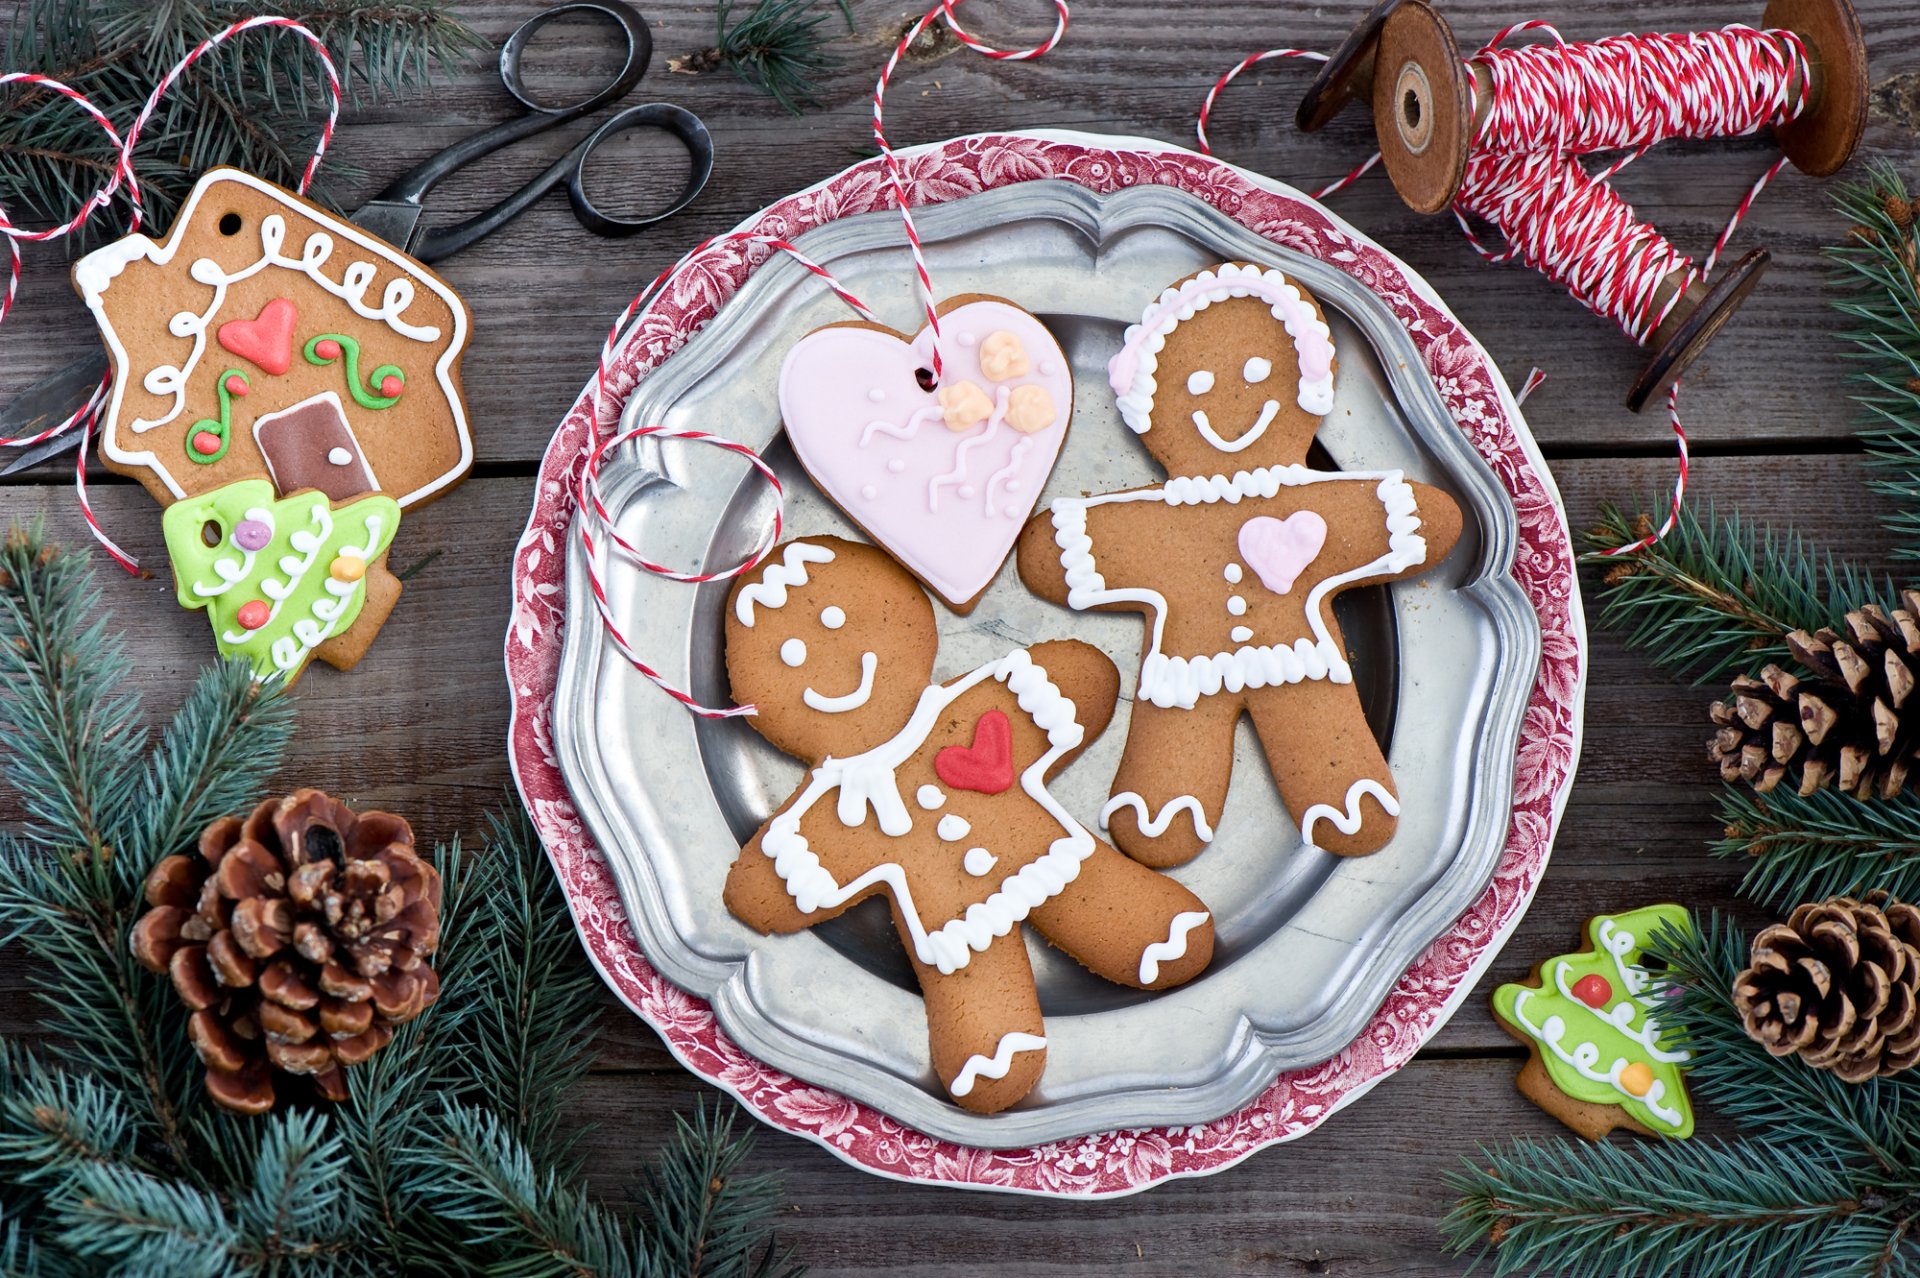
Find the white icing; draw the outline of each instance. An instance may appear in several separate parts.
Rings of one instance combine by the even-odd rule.
[[[1244,381],[1250,384],[1257,384],[1266,380],[1272,375],[1272,362],[1264,357],[1255,356],[1248,359],[1243,366],[1242,374]]]
[[[1241,616],[1247,612],[1247,603],[1243,596],[1236,594],[1229,596],[1226,602],[1226,608],[1230,615]]]
[[[227,544],[234,546],[242,554],[240,559],[220,558],[213,560],[210,566],[220,581],[217,585],[194,581],[191,588],[194,595],[200,598],[214,598],[226,593],[250,576],[257,554],[237,545],[230,536]],[[245,518],[263,523],[269,530],[269,541],[276,523],[270,509],[257,507],[247,509]]]
[[[999,858],[984,847],[974,847],[967,850],[963,858],[963,867],[968,874],[975,877],[982,877],[989,873],[998,862]]]
[[[1254,636],[1254,631],[1249,627],[1241,625],[1232,628],[1230,632],[1229,637],[1232,642],[1244,644],[1250,642]]]
[[[977,1054],[970,1056],[948,1088],[951,1094],[959,1098],[970,1094],[979,1076],[997,1080],[1005,1077],[1012,1067],[1012,1059],[1015,1054],[1030,1051],[1043,1050],[1047,1045],[1044,1037],[1024,1032],[1011,1032],[1000,1039],[991,1058]]]
[[[1085,735],[1074,706],[1024,650],[1016,650],[946,685],[926,688],[906,726],[893,739],[862,754],[844,759],[828,758],[815,768],[799,798],[770,821],[760,845],[802,913],[834,908],[881,884],[889,890],[908,931],[908,944],[920,961],[949,974],[966,966],[971,956],[1012,931],[1035,907],[1064,890],[1096,846],[1092,835],[1045,789],[1045,778],[1061,757],[1081,744]],[[882,832],[896,838],[911,832],[914,822],[899,794],[895,770],[923,745],[947,708],[965,692],[989,678],[1005,682],[1023,712],[1046,733],[1050,748],[1021,773],[1022,788],[1063,830],[1045,854],[1004,879],[988,898],[969,907],[962,916],[929,925],[917,911],[903,866],[892,862],[876,865],[842,886],[825,867],[800,831],[800,820],[831,792],[837,792],[834,811],[840,824],[850,829],[864,824],[870,807]]]
[[[1224,570],[1224,576],[1226,581],[1231,584],[1237,584],[1241,582],[1244,574],[1241,566],[1237,563],[1229,563]]]
[[[1215,302],[1253,295],[1257,289],[1263,301],[1271,301],[1271,314],[1282,322],[1299,352],[1303,341],[1330,341],[1331,330],[1279,270],[1230,263],[1202,273],[1182,285],[1167,288],[1143,310],[1141,322],[1127,328],[1123,347],[1134,352],[1133,374],[1122,384],[1116,376],[1115,387],[1122,418],[1134,432],[1144,434],[1151,428],[1158,358],[1174,328]],[[1296,393],[1300,408],[1320,417],[1332,411],[1334,384],[1331,368],[1325,377],[1309,380],[1302,376]]]
[[[886,392],[880,388],[876,387],[870,389],[868,393],[868,398],[870,402],[880,403],[886,399]]]
[[[1207,393],[1213,388],[1215,381],[1213,373],[1207,370],[1197,370],[1189,375],[1186,384],[1188,392],[1195,395]]]
[[[1269,467],[1225,475],[1175,477],[1163,486],[1085,498],[1057,498],[1050,508],[1071,608],[1079,610],[1115,603],[1145,604],[1152,612],[1149,648],[1142,665],[1137,696],[1157,706],[1193,708],[1201,696],[1321,679],[1350,684],[1352,672],[1334,637],[1323,605],[1332,592],[1353,581],[1397,574],[1425,562],[1427,553],[1412,489],[1398,470],[1375,472],[1319,472],[1297,465]],[[1158,591],[1144,587],[1109,588],[1098,569],[1085,514],[1093,506],[1155,500],[1174,507],[1270,498],[1284,488],[1356,479],[1377,481],[1375,493],[1384,508],[1389,550],[1379,558],[1317,582],[1305,600],[1305,615],[1314,639],[1298,638],[1293,644],[1251,647],[1195,657],[1169,656],[1162,650],[1168,600]]]
[[[846,614],[840,607],[830,605],[822,610],[819,620],[822,626],[830,630],[838,630],[846,624]]]
[[[364,579],[344,583],[328,575],[321,582],[326,594],[311,603],[309,617],[297,618],[291,626],[292,634],[274,641],[269,654],[277,671],[287,674],[301,665],[311,651],[330,637],[355,595],[363,589]],[[263,576],[259,589],[272,602],[265,625],[276,619],[284,602],[297,590],[307,573],[313,569],[333,530],[333,513],[325,501],[317,501],[310,510],[313,529],[293,531],[288,540],[294,554],[283,556],[276,565],[281,576]],[[363,545],[342,547],[337,554],[369,561],[375,558],[384,520],[376,513],[368,513],[363,522]],[[250,630],[227,631],[222,636],[229,644],[242,644],[251,634]],[[249,517],[258,517],[265,512],[249,511]]]
[[[928,810],[936,810],[945,805],[946,795],[936,786],[930,783],[921,785],[916,792],[916,801],[921,808]]]
[[[327,461],[335,467],[350,465],[354,459],[354,454],[346,448],[337,446],[330,449],[327,455]]]
[[[1147,945],[1142,953],[1138,974],[1140,982],[1144,985],[1151,985],[1158,979],[1160,963],[1179,959],[1187,953],[1187,934],[1208,921],[1208,912],[1190,912],[1178,913],[1171,922],[1167,939]]]
[[[788,545],[781,562],[767,567],[760,580],[743,588],[736,599],[735,612],[739,623],[750,628],[756,623],[754,609],[757,604],[776,609],[786,606],[788,588],[808,584],[807,564],[814,563],[828,563],[834,561],[835,553],[831,548],[799,540]]]
[[[1344,812],[1328,804],[1314,804],[1309,807],[1301,820],[1301,837],[1306,844],[1313,847],[1313,827],[1321,819],[1329,819],[1342,834],[1351,835],[1359,830],[1363,821],[1360,805],[1363,797],[1371,794],[1389,816],[1398,816],[1401,809],[1396,798],[1378,781],[1363,778],[1352,783],[1344,798]]]
[[[870,501],[875,500],[879,494],[879,490],[876,485],[868,484],[861,487],[861,495],[863,499]]]
[[[1262,437],[1277,414],[1280,406],[1278,401],[1269,399],[1264,402],[1262,410],[1253,426],[1232,442],[1228,442],[1212,428],[1208,415],[1203,411],[1194,411],[1191,416],[1198,432],[1207,443],[1219,451],[1230,454],[1242,451]]]
[[[940,817],[936,827],[936,834],[942,840],[948,842],[958,842],[971,833],[971,825],[966,819],[951,813]]]
[[[863,430],[858,443],[861,448],[867,446],[875,433],[885,434],[898,439],[911,439],[923,424],[942,419],[943,409],[938,404],[920,408],[901,425],[883,420],[870,421]]]
[[[877,665],[877,656],[873,651],[863,652],[861,659],[861,678],[857,687],[851,692],[837,696],[822,695],[810,686],[802,690],[802,700],[809,707],[819,712],[831,714],[843,713],[862,708],[871,697]]]
[[[987,479],[984,506],[984,514],[990,518],[996,514],[994,493],[996,486],[1004,483],[1007,493],[1017,493],[1023,487],[1015,476],[1024,461],[1030,446],[1030,438],[1024,435],[1016,440],[1009,452],[1007,464]]]
[[[1562,1016],[1550,1015],[1542,1023],[1535,1024],[1524,1011],[1538,991],[1522,986],[1514,1001],[1514,1020],[1584,1078],[1613,1087],[1625,1100],[1642,1104],[1654,1115],[1676,1129],[1684,1124],[1684,1117],[1677,1108],[1664,1103],[1665,1081],[1656,1078],[1644,1096],[1636,1096],[1621,1083],[1621,1075],[1631,1062],[1622,1056],[1600,1069],[1601,1048],[1597,1043],[1581,1042],[1569,1049],[1564,1041],[1568,1029]],[[1660,1027],[1644,1006],[1643,1029],[1637,1033],[1626,1027],[1640,998],[1636,992],[1632,998],[1621,1003],[1609,1020],[1650,1053],[1655,1060],[1667,1063],[1685,1063],[1691,1056],[1685,1051],[1666,1051],[1658,1046]],[[1644,988],[1648,981],[1646,973],[1638,973],[1637,983],[1625,976],[1626,968],[1615,951],[1616,967],[1629,983],[1629,988]],[[1555,966],[1555,983],[1564,989],[1564,973],[1568,964],[1563,960]]]
[[[995,387],[995,405],[989,416],[976,432],[964,439],[955,450],[953,469],[931,479],[928,485],[928,511],[937,514],[939,491],[942,487],[963,483],[968,471],[968,455],[974,448],[983,443],[1003,424],[1009,406],[1010,390],[1005,384]],[[958,491],[959,497],[969,498],[975,494],[971,486],[962,484]]]
[[[802,666],[807,659],[807,647],[803,640],[796,637],[785,640],[779,651],[782,662],[789,667],[796,668]]]
[[[1200,800],[1190,795],[1179,796],[1167,802],[1158,813],[1150,814],[1144,797],[1134,791],[1115,793],[1101,809],[1099,820],[1102,828],[1109,828],[1111,816],[1123,807],[1132,807],[1135,811],[1137,824],[1143,833],[1150,837],[1159,837],[1165,832],[1174,816],[1181,811],[1189,812],[1197,835],[1204,842],[1211,842],[1215,832],[1206,819]]]

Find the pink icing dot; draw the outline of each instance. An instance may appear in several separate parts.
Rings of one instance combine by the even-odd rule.
[[[341,354],[341,348],[338,342],[330,338],[318,341],[315,345],[314,350],[316,355],[323,360],[331,360],[339,358]]]
[[[207,431],[199,431],[192,437],[192,445],[196,453],[205,456],[210,456],[220,451],[221,443],[218,435]]]
[[[263,521],[248,519],[240,522],[235,528],[233,534],[233,542],[242,549],[249,552],[257,552],[266,546],[271,538],[271,528]]]
[[[244,377],[237,372],[228,376],[225,381],[225,388],[230,395],[239,396],[247,394],[250,388]]]
[[[382,381],[380,385],[380,392],[383,397],[390,398],[397,397],[402,391],[404,383],[401,377],[396,374],[389,374]]]

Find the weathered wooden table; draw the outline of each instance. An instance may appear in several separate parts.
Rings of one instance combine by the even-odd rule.
[[[641,284],[698,239],[866,154],[872,77],[912,13],[893,3],[860,3],[818,110],[794,119],[726,73],[668,75],[665,60],[713,42],[709,0],[650,0],[656,64],[642,91],[690,106],[712,125],[719,156],[713,183],[690,211],[629,241],[592,240],[555,197],[441,270],[472,304],[477,332],[464,366],[480,458],[470,482],[407,526],[396,564],[436,552],[363,665],[349,676],[316,667],[299,688],[303,730],[285,777],[408,813],[427,838],[474,833],[507,784],[501,644],[509,613],[508,566],[546,439],[588,374],[609,320]],[[1439,1253],[1436,1225],[1448,1202],[1440,1177],[1484,1141],[1562,1131],[1512,1089],[1522,1055],[1475,996],[1412,1065],[1312,1135],[1208,1179],[1173,1183],[1117,1203],[1066,1203],[901,1185],[852,1170],[806,1141],[768,1133],[754,1163],[786,1171],[788,1205],[780,1232],[819,1273],[1454,1274],[1461,1266]],[[1689,377],[1683,404],[1695,450],[1694,500],[1738,502],[1752,515],[1793,523],[1838,554],[1881,565],[1890,548],[1862,482],[1828,278],[1817,251],[1843,231],[1821,184],[1788,171],[1764,197],[1736,244],[1772,246],[1772,275]],[[1062,46],[1037,64],[996,65],[940,40],[904,68],[890,101],[889,134],[901,145],[987,128],[1049,125],[1189,141],[1199,98],[1223,68],[1263,44],[1329,48],[1364,6],[1357,0],[1311,7],[1212,0],[1110,0],[1082,5]],[[1708,858],[1715,779],[1702,750],[1705,691],[1679,686],[1594,627],[1584,756],[1549,874],[1486,987],[1572,946],[1587,916],[1657,899],[1733,908],[1733,868]],[[1517,384],[1536,363],[1552,376],[1526,410],[1579,529],[1606,499],[1659,498],[1675,465],[1662,417],[1620,407],[1640,359],[1629,343],[1527,270],[1482,266],[1448,218],[1412,215],[1378,176],[1334,198],[1333,207],[1421,271]],[[680,1110],[706,1091],[609,995],[602,1056],[579,1107],[600,1191],[618,1198]],[[160,574],[135,581],[101,561],[103,594],[129,639],[133,682],[168,706],[211,651],[204,619],[174,606],[154,505],[136,485],[96,473],[97,507],[113,532]],[[1222,155],[1306,188],[1345,171],[1370,143],[1357,114],[1310,138],[1291,125],[1306,72],[1284,65],[1251,73],[1225,97],[1213,134]],[[348,207],[413,161],[511,109],[485,63],[418,103],[352,112],[336,155],[373,176],[334,188]],[[1622,190],[1681,247],[1701,252],[1773,150],[1764,141],[1669,145],[1623,175]],[[1869,36],[1876,96],[1866,147],[1912,169],[1920,134],[1920,0],[1856,0]],[[1759,20],[1760,3],[1597,0],[1553,14],[1512,0],[1449,0],[1445,7],[1464,43],[1520,18],[1557,15],[1570,37]],[[4,333],[0,397],[8,396],[95,341],[54,253],[32,253],[24,303]],[[64,467],[6,481],[0,517],[40,515],[73,547],[88,545]],[[503,153],[436,193],[435,216],[450,220],[479,210],[536,168],[526,149]],[[668,144],[638,140],[607,174],[648,188],[678,186],[681,161]],[[580,84],[609,58],[587,25],[570,29],[547,82]],[[1039,5],[990,0],[973,16],[981,31],[1036,36]],[[34,1018],[17,965],[0,961],[0,1031],[20,1033]],[[474,2],[470,18],[496,40],[539,5]],[[579,129],[541,140],[557,155]]]

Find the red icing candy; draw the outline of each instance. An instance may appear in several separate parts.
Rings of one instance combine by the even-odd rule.
[[[314,351],[315,355],[324,360],[331,360],[339,358],[341,354],[341,348],[338,342],[329,338],[315,342]]]
[[[207,431],[199,431],[193,436],[192,443],[195,452],[204,456],[210,456],[218,452],[221,447],[221,441],[218,435]]]
[[[239,372],[227,376],[225,383],[225,388],[230,395],[239,396],[247,394],[249,387],[245,378]]]
[[[984,712],[975,727],[972,745],[968,747],[951,746],[941,749],[935,757],[935,771],[942,781],[953,788],[989,794],[998,794],[1010,788],[1015,777],[1011,755],[1011,728],[1005,713],[997,709]]]
[[[1573,996],[1590,1007],[1597,1009],[1603,1008],[1611,1001],[1613,992],[1609,983],[1605,978],[1595,974],[1590,974],[1575,982],[1572,988]]]
[[[382,381],[380,385],[380,393],[383,397],[392,398],[398,397],[404,386],[402,378],[395,374],[389,374]]]
[[[263,600],[255,599],[241,606],[236,613],[236,619],[241,626],[248,630],[255,630],[265,625],[271,617],[270,606]]]

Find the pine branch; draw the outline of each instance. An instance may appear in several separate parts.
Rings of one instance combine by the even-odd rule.
[[[740,80],[772,96],[779,105],[794,116],[819,103],[818,79],[834,70],[836,62],[823,48],[831,37],[819,29],[832,15],[818,0],[756,0],[751,10],[730,24],[735,0],[719,0],[716,11],[716,45],[700,53],[670,60],[671,70],[689,72],[706,70],[725,62]],[[850,33],[854,22],[848,0],[835,0]]]
[[[661,1155],[656,1169],[648,1173],[643,1199],[654,1262],[652,1272],[661,1275],[700,1275],[704,1278],[796,1278],[804,1270],[791,1264],[789,1253],[777,1252],[767,1237],[780,1192],[778,1178],[764,1175],[744,1176],[737,1170],[752,1148],[752,1136],[734,1137],[734,1115],[710,1116],[703,1103],[691,1119],[676,1114],[676,1140]]]
[[[1864,180],[1840,183],[1833,196],[1837,209],[1854,223],[1847,240],[1826,250],[1848,292],[1835,306],[1858,326],[1843,335],[1856,347],[1852,355],[1860,371],[1852,379],[1861,387],[1850,396],[1866,413],[1871,425],[1860,433],[1877,475],[1870,486],[1894,499],[1898,509],[1884,521],[1901,544],[1896,554],[1905,558],[1920,557],[1920,228],[1916,228],[1914,204],[1897,170],[1884,159],[1869,163]]]
[[[1600,595],[1601,622],[1621,631],[1656,664],[1704,684],[1732,671],[1792,660],[1783,641],[1788,632],[1841,625],[1846,611],[1874,598],[1893,598],[1893,587],[1816,552],[1799,534],[1755,525],[1738,514],[1721,517],[1709,502],[1702,513],[1686,507],[1668,536],[1646,549],[1618,559],[1590,553],[1588,562],[1607,566]],[[1599,526],[1585,538],[1592,553],[1642,536],[1636,520],[1608,505]]]
[[[1860,895],[1878,888],[1904,900],[1920,899],[1920,797],[1905,792],[1891,800],[1864,802],[1825,789],[1806,796],[1782,788],[1762,796],[1744,788],[1727,787],[1718,800],[1726,836],[1713,845],[1714,855],[1748,862],[1738,891],[1784,912],[1796,903],[1839,895]]]

